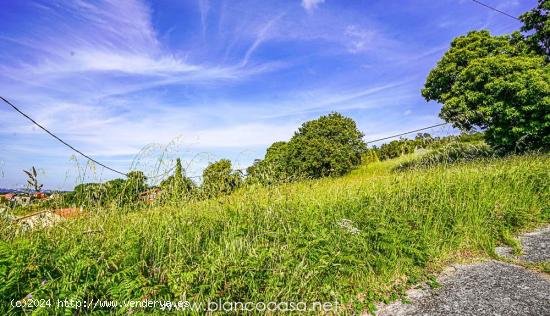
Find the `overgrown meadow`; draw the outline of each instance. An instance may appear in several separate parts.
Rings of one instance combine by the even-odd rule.
[[[550,220],[550,155],[539,154],[504,158],[490,158],[446,165],[399,168],[414,156],[364,164],[347,176],[268,186],[252,185],[244,187],[230,195],[201,201],[137,207],[99,209],[79,219],[64,222],[53,227],[16,234],[13,227],[3,226],[0,245],[0,310],[1,314],[150,313],[160,311],[143,308],[63,308],[52,304],[59,299],[92,300],[186,300],[191,302],[228,301],[303,301],[308,302],[321,301],[340,302],[337,314],[350,314],[355,311],[374,311],[376,302],[394,300],[409,286],[428,279],[446,263],[479,256],[491,256],[497,243],[513,243],[512,235]],[[10,301],[23,301],[31,296],[35,299],[53,299],[51,308],[17,308],[10,305]],[[171,313],[203,314],[205,312],[186,310]]]
[[[520,251],[515,234],[550,222],[550,126],[549,119],[550,81],[549,0],[539,0],[536,7],[516,18],[522,23],[516,33],[494,36],[487,30],[474,30],[455,39],[428,76],[421,92],[425,100],[441,103],[440,117],[465,134],[435,138],[424,132],[411,139],[394,140],[377,148],[366,145],[413,132],[404,133],[367,142],[353,119],[334,112],[302,124],[289,140],[276,142],[267,148],[264,159],[257,159],[246,171],[234,169],[230,160],[224,158],[205,167],[199,184],[192,181],[178,157],[172,170],[153,184],[140,167],[127,173],[111,169],[126,177],[105,182],[79,184],[74,190],[25,206],[16,206],[17,198],[5,198],[0,209],[0,314],[144,314],[168,312],[175,314],[204,314],[210,302],[337,302],[334,314],[374,313],[377,303],[399,299],[408,287],[423,282],[436,286],[433,276],[447,263],[493,256],[495,246],[505,243]],[[85,209],[75,218],[24,229],[17,222],[38,210],[71,207]],[[188,301],[198,308],[160,310],[157,306],[97,305],[92,302]],[[42,188],[35,167],[25,172],[36,196]],[[76,306],[59,305],[59,301],[81,302]],[[155,170],[162,168],[163,152]],[[148,198],[153,190],[160,198]],[[442,124],[415,130],[423,131]],[[30,118],[6,100],[18,112]]]

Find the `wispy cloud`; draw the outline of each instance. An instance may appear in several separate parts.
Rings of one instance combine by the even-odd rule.
[[[302,0],[302,6],[306,11],[310,12],[315,9],[326,0]]]
[[[209,0],[198,0],[198,3],[200,12],[201,24],[202,36],[204,37],[206,33],[208,13],[210,9],[210,5]]]
[[[333,91],[328,88],[309,91],[304,91],[294,96],[290,99],[279,105],[279,110],[277,114],[272,113],[266,114],[260,118],[267,119],[289,117],[311,113],[324,113],[332,111],[345,111],[361,109],[371,109],[388,106],[388,100],[391,104],[397,99],[411,97],[403,92],[396,96],[396,92],[405,90],[404,87],[413,82],[411,79],[403,80],[365,88],[341,91]],[[384,94],[388,91],[395,92],[391,94]]]
[[[127,81],[120,92],[134,92],[141,88],[145,89],[161,85],[195,82],[204,82],[209,80],[244,79],[249,76],[275,69],[273,62],[246,67],[251,54],[264,39],[269,28],[274,20],[261,30],[255,42],[247,52],[242,64],[225,65],[191,62],[185,54],[173,54],[158,41],[155,30],[151,22],[150,9],[139,1],[102,1],[97,3],[75,2],[65,8],[76,21],[64,20],[50,28],[40,29],[12,41],[34,51],[36,55],[44,58],[19,59],[9,64],[2,64],[5,75],[15,79],[40,78],[42,82],[50,81],[55,86],[61,80],[88,73],[97,76],[108,74],[119,74],[157,78],[145,83],[137,83],[129,87]],[[52,18],[59,14],[49,7],[41,7],[45,15],[50,14]],[[208,3],[202,1],[201,10],[204,21],[208,10]]]
[[[279,19],[284,16],[284,14],[280,14],[275,17],[267,21],[259,30],[257,34],[256,38],[252,44],[248,49],[245,54],[241,63],[242,66],[245,66],[254,52],[260,45],[263,42],[269,37],[269,32],[273,25]]]
[[[36,74],[56,74],[86,72],[120,72],[128,74],[156,76],[167,75],[173,73],[187,73],[198,72],[204,69],[197,65],[188,64],[181,60],[168,55],[163,56],[161,55],[156,58],[143,54],[129,52],[103,51],[84,50],[80,52],[73,52],[69,58],[58,63],[52,62],[48,62],[27,68],[27,72],[33,72]]]
[[[377,36],[376,32],[372,30],[368,30],[362,29],[355,25],[349,25],[345,31],[345,35],[350,39],[348,48],[351,53],[356,53],[371,50],[375,47],[372,45]]]
[[[133,156],[149,143],[167,143],[180,135],[186,158],[198,152],[208,152],[219,158],[232,158],[246,150],[257,151],[241,161],[244,165],[261,156],[267,146],[276,140],[287,140],[301,123],[332,111],[339,111],[354,118],[369,139],[438,122],[439,104],[425,102],[419,93],[427,73],[454,37],[478,26],[489,17],[496,22],[487,24],[493,30],[510,31],[516,28],[515,22],[483,10],[472,10],[470,1],[461,5],[451,0],[443,0],[435,4],[426,0],[416,2],[414,7],[371,1],[334,1],[310,0],[285,2],[244,0],[236,1],[195,0],[191,1],[99,0],[95,1],[34,0],[5,2],[0,11],[0,83],[2,93],[38,121],[78,148],[122,170],[128,169]],[[71,151],[9,109],[0,106],[0,163],[7,178],[0,178],[0,186],[8,186],[20,177],[18,170],[37,164],[63,178]],[[502,8],[515,14],[530,8],[537,0],[522,1],[513,0],[502,3]],[[445,29],[441,29],[441,21],[448,21]]]

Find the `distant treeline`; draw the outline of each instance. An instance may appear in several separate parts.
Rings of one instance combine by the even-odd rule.
[[[377,147],[376,146],[368,150],[364,157],[364,161],[375,160],[384,160],[396,158],[406,154],[412,153],[419,149],[436,149],[451,143],[478,143],[484,141],[484,133],[480,132],[473,133],[463,133],[459,135],[453,135],[442,137],[434,137],[428,133],[418,133],[414,139],[403,139],[395,140]]]
[[[64,195],[64,203],[70,205],[81,205],[87,207],[97,207],[134,205],[141,201],[153,203],[177,203],[184,201],[205,199],[229,194],[244,185],[272,185],[300,180],[344,175],[362,163],[395,158],[422,149],[434,149],[453,142],[474,143],[483,141],[483,133],[463,134],[456,136],[434,137],[427,133],[420,133],[413,139],[404,139],[396,140],[378,147],[367,148],[361,133],[353,120],[338,113],[332,113],[303,124],[288,142],[275,142],[267,150],[263,159],[258,159],[247,169],[245,174],[238,170],[234,170],[230,160],[224,159],[209,164],[203,171],[201,184],[196,183],[186,176],[180,160],[177,159],[174,173],[152,188],[147,185],[145,175],[140,171],[131,171],[126,179],[117,179],[101,183],[89,183],[77,185],[73,191]],[[154,201],[150,200],[148,190],[154,195]]]
[[[155,203],[186,201],[192,199],[205,199],[230,193],[244,185],[266,185],[292,181],[299,179],[344,175],[361,163],[361,158],[368,148],[362,139],[363,135],[357,128],[356,124],[353,120],[338,113],[333,113],[304,123],[288,142],[277,142],[269,147],[264,158],[256,160],[252,166],[247,169],[246,175],[232,167],[231,161],[224,159],[209,164],[203,171],[201,184],[197,184],[187,177],[178,158],[174,174],[162,181],[158,186],[148,187],[143,173],[135,170],[129,174],[127,179],[117,179],[102,183],[89,183],[77,185],[74,191],[65,195],[64,203],[88,206],[131,205],[140,200],[140,195],[147,190],[158,190],[160,198]]]

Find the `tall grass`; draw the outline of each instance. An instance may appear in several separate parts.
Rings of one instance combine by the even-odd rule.
[[[495,156],[495,153],[491,147],[484,142],[470,143],[453,142],[448,144],[447,144],[428,152],[416,159],[411,159],[400,165],[398,169],[402,170],[416,168],[426,168],[436,166],[451,164],[459,162],[471,161]]]
[[[46,229],[15,236],[3,230],[0,245],[0,313],[21,313],[22,309],[10,308],[10,299],[19,300],[30,294],[35,298],[70,299],[186,299],[193,302],[226,301],[339,301],[350,312],[354,310],[374,309],[374,302],[395,299],[407,286],[425,278],[446,262],[465,254],[491,255],[495,246],[520,230],[534,226],[550,219],[549,173],[550,157],[541,155],[479,161],[444,167],[395,173],[390,171],[403,160],[378,162],[363,166],[346,177],[306,181],[270,187],[248,186],[228,196],[188,204],[160,206],[143,210],[125,209],[104,209],[87,217]],[[64,312],[62,308],[52,307],[34,312]]]

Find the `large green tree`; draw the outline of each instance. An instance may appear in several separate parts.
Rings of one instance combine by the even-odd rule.
[[[364,135],[357,128],[356,124],[353,120],[338,113],[331,113],[318,119],[306,122],[299,129],[292,138],[288,144],[288,169],[292,174],[314,178],[329,176],[338,176],[347,173],[361,162],[361,155],[366,149],[366,145],[362,139]]]
[[[488,31],[473,31],[452,41],[451,47],[428,76],[422,94],[426,100],[434,100],[443,104],[440,114],[442,118],[463,130],[470,130],[478,128],[486,129],[486,140],[493,146],[507,151],[533,149],[548,146],[550,129],[550,69],[543,56],[530,49],[528,44],[517,33],[509,36],[491,36]]]
[[[550,0],[538,0],[538,6],[530,11],[523,14],[520,18],[524,24],[520,31],[525,32],[525,40],[531,47],[541,55],[546,55],[548,59],[550,55]]]

